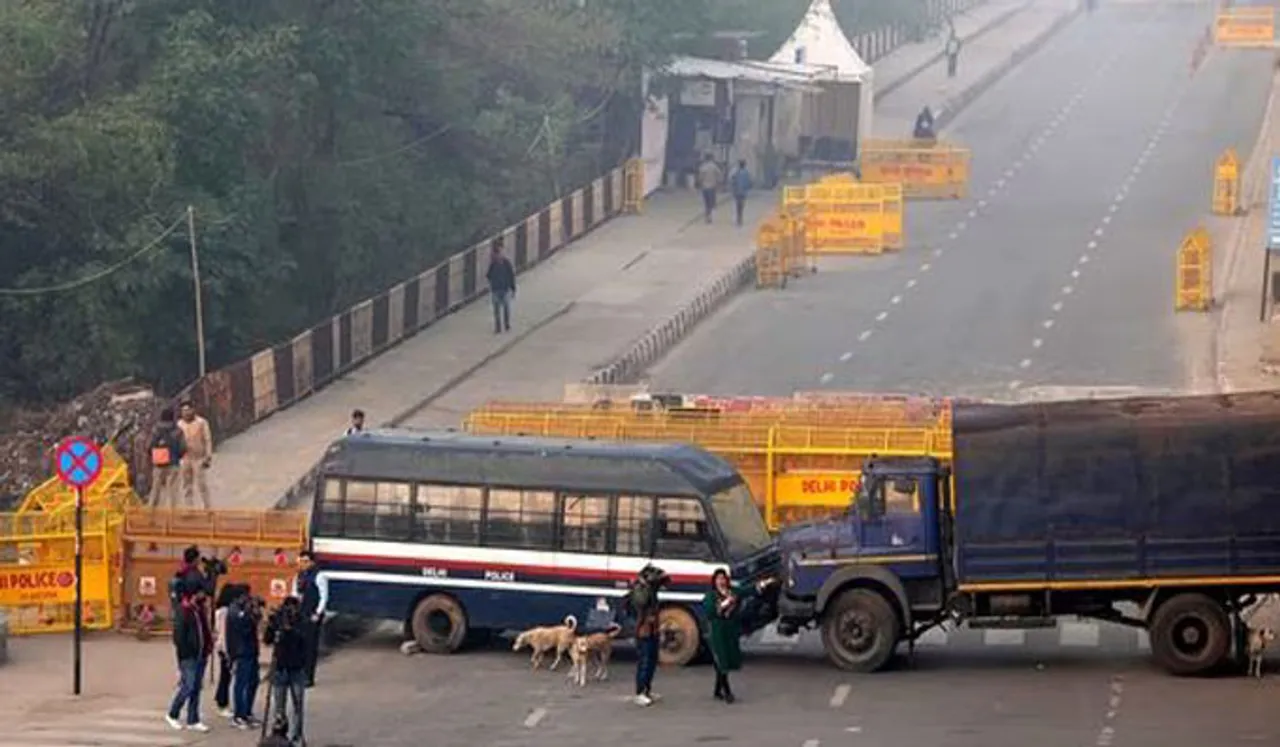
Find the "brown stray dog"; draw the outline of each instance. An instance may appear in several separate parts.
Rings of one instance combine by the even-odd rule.
[[[602,681],[608,678],[608,664],[611,657],[613,640],[620,634],[622,627],[616,623],[610,625],[605,631],[576,637],[570,650],[571,667],[569,679],[580,687],[585,687],[589,667],[594,662],[596,666],[595,679]]]
[[[523,632],[515,639],[512,650],[517,651],[528,645],[532,650],[531,665],[534,670],[540,668],[546,654],[554,649],[557,653],[550,669],[554,671],[572,646],[577,625],[577,619],[572,615],[567,615],[562,625],[534,627]]]
[[[1276,638],[1276,632],[1269,628],[1262,627],[1249,629],[1248,640],[1248,675],[1261,679],[1263,675],[1263,660],[1268,644]]]

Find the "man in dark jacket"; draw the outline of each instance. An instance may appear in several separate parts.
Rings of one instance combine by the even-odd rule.
[[[486,275],[493,309],[494,325],[494,333],[498,334],[510,330],[510,302],[516,292],[516,275],[512,264],[503,254],[501,248],[494,246]]]
[[[652,689],[652,681],[657,669],[660,639],[658,591],[670,581],[666,573],[651,565],[647,565],[641,570],[629,589],[623,604],[624,610],[636,619],[635,642],[637,653],[637,664],[635,690],[635,704],[648,707],[661,698]]]
[[[314,556],[310,550],[300,552],[298,560],[299,571],[294,580],[292,595],[300,598],[303,632],[307,640],[306,687],[314,687],[324,615],[327,605],[327,584],[319,577],[319,570],[315,565]]]
[[[167,723],[174,729],[206,732],[210,729],[201,720],[199,699],[206,663],[212,653],[213,643],[205,601],[207,597],[202,585],[191,586],[183,582],[179,587],[179,606],[174,616],[173,639],[179,672],[179,685],[166,716]],[[187,716],[185,725],[178,719],[185,703]]]
[[[304,710],[308,640],[303,628],[302,603],[298,597],[292,596],[285,599],[279,610],[271,617],[264,635],[264,642],[273,647],[271,683],[275,714],[268,716],[278,723],[287,720],[289,741],[295,745],[303,744]],[[286,701],[292,701],[292,716],[286,717]]]
[[[152,468],[151,483],[148,500],[153,509],[158,508],[163,502],[167,502],[170,508],[175,508],[178,489],[180,462],[186,453],[185,439],[178,425],[172,408],[166,408],[161,411],[158,422],[154,428],[150,445],[150,456]]]
[[[227,654],[233,666],[234,675],[233,724],[239,728],[250,728],[258,724],[253,716],[253,708],[260,676],[259,667],[260,649],[258,639],[258,629],[261,612],[261,600],[252,597],[249,588],[245,584],[245,593],[235,599],[228,608],[227,619]]]

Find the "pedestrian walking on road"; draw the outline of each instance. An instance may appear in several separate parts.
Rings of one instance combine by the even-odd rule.
[[[365,413],[359,409],[355,409],[351,414],[350,423],[344,434],[347,437],[359,434],[364,431],[365,417]]]
[[[150,458],[152,467],[151,480],[148,501],[153,509],[158,508],[163,502],[171,508],[176,508],[179,478],[179,469],[186,452],[185,437],[175,421],[173,408],[164,408],[153,431],[150,446]]]
[[[773,580],[766,580],[753,587],[737,587],[732,584],[728,572],[724,569],[717,569],[712,576],[711,582],[712,588],[702,600],[704,617],[707,621],[706,641],[712,656],[715,673],[714,697],[729,704],[735,703],[735,697],[730,686],[729,673],[740,669],[742,662],[740,640],[742,635],[741,616],[743,604],[758,593]]]
[[[299,571],[295,577],[292,594],[300,599],[302,616],[301,631],[306,637],[307,646],[305,667],[306,687],[314,686],[323,621],[328,599],[328,588],[325,579],[320,576],[314,562],[314,555],[309,551],[302,551],[298,557]]]
[[[194,493],[198,490],[202,507],[206,510],[211,508],[206,474],[211,465],[214,445],[211,429],[207,420],[196,413],[193,402],[185,399],[180,405],[178,426],[182,432],[186,449],[180,464],[183,496],[188,507],[195,508]]]
[[[952,78],[956,77],[958,65],[958,56],[960,52],[962,43],[955,31],[953,26],[951,32],[946,43],[945,50],[947,61],[948,78]]]
[[[494,333],[499,334],[510,330],[510,303],[516,292],[516,275],[513,265],[503,254],[501,248],[494,246],[486,274],[493,311]]]
[[[637,664],[635,690],[635,702],[641,706],[648,707],[661,698],[651,690],[658,662],[660,629],[659,618],[658,591],[670,580],[663,571],[651,565],[643,567],[632,583],[624,600],[625,611],[636,619],[635,643],[637,654]]]
[[[703,198],[705,223],[712,223],[712,215],[716,207],[717,199],[717,193],[723,177],[720,167],[716,163],[712,155],[708,152],[697,169],[697,182]]]
[[[745,160],[739,160],[737,167],[730,177],[730,186],[735,204],[736,225],[742,227],[745,202],[750,191],[753,187],[753,182]]]
[[[280,726],[287,723],[288,739],[292,745],[303,745],[305,710],[306,669],[308,658],[308,640],[303,628],[302,601],[295,595],[285,600],[268,622],[263,642],[273,647],[270,681],[273,712],[265,716],[271,720],[274,731],[278,731]],[[292,713],[286,716],[286,707],[292,703]]]
[[[180,597],[179,608],[174,618],[173,639],[178,666],[179,683],[166,716],[166,721],[172,729],[202,732],[209,732],[209,727],[202,722],[200,711],[200,695],[207,662],[212,652],[213,644],[205,602],[206,598],[204,586],[181,583],[179,591]],[[185,724],[179,719],[184,705],[187,711]]]

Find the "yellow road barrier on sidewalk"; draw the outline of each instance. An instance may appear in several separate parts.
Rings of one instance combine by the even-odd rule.
[[[1222,155],[1215,164],[1213,193],[1212,198],[1212,210],[1213,214],[1230,216],[1237,214],[1239,207],[1240,179],[1238,158],[1234,150],[1229,148]]]
[[[878,254],[888,249],[900,248],[903,243],[902,214],[902,189],[900,185],[861,184],[853,181],[851,176],[838,175],[825,178],[812,185],[783,188],[783,211],[804,216],[805,254],[812,255],[839,254]]]
[[[1187,233],[1178,251],[1177,258],[1175,296],[1175,311],[1193,310],[1206,311],[1212,306],[1212,249],[1210,236],[1203,227],[1198,227]]]
[[[860,160],[863,183],[900,184],[905,198],[936,199],[960,199],[967,195],[970,176],[971,153],[969,149],[934,141],[870,139],[862,143]]]
[[[1218,46],[1233,48],[1269,48],[1275,45],[1275,9],[1270,6],[1243,6],[1220,9],[1217,13],[1214,24],[1214,41]]]

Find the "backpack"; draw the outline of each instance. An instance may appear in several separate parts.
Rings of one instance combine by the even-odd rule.
[[[173,466],[176,462],[173,439],[169,430],[159,429],[153,436],[150,447],[151,462],[154,467],[166,467]]]
[[[627,599],[628,606],[638,616],[653,608],[657,601],[658,588],[665,573],[654,566],[646,566],[638,575],[628,592]]]

